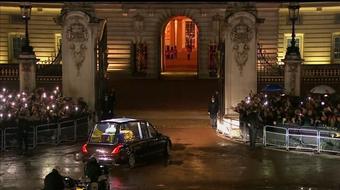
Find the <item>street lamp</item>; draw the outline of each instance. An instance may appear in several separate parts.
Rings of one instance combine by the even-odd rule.
[[[32,6],[31,3],[27,2],[25,2],[20,5],[21,14],[22,18],[25,22],[25,43],[23,47],[22,48],[22,52],[31,53],[33,52],[33,48],[29,45],[28,26],[28,20],[30,19]]]
[[[291,46],[287,48],[287,54],[295,53],[299,58],[300,56],[299,47],[296,47],[295,32],[295,23],[298,19],[299,15],[299,9],[300,7],[298,3],[293,2],[291,3],[290,3],[288,7],[289,9],[289,19],[291,20],[292,24],[292,33]]]

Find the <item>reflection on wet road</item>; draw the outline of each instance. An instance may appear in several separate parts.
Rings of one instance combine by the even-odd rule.
[[[110,174],[111,189],[117,190],[132,189],[150,190],[155,189],[209,189],[213,190],[244,189],[273,189],[306,190],[340,189],[340,158],[333,156],[327,156],[308,154],[297,154],[281,151],[267,150],[259,147],[254,151],[249,150],[248,146],[231,142],[216,136],[212,129],[201,127],[197,128],[163,128],[159,130],[170,136],[173,142],[172,153],[169,159],[160,159],[150,160],[140,164],[136,169],[130,169],[125,166],[119,166],[111,169]],[[53,167],[58,166],[62,169],[62,174],[77,178],[81,177],[83,169],[83,163],[74,161],[73,154],[80,148],[80,144],[76,145],[66,145],[48,148],[42,148],[27,156],[19,156],[13,152],[3,153],[0,158],[0,189],[4,190],[27,189],[38,189],[42,187],[44,177]]]

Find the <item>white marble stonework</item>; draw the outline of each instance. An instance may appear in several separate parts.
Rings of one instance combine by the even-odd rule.
[[[256,64],[257,60],[256,51],[256,18],[253,14],[243,11],[237,12],[227,18],[227,29],[225,39],[225,61],[226,59],[225,68],[225,111],[226,115],[231,115],[236,113],[231,108],[234,107],[249,94],[250,91],[256,93],[257,89],[257,79]]]
[[[27,54],[23,53],[19,55],[19,73],[20,87],[20,91],[23,91],[32,92],[35,90],[36,86],[36,63],[38,60],[33,52],[33,54]]]
[[[285,59],[281,60],[285,63],[285,66],[284,83],[285,93],[295,96],[300,96],[301,90],[301,65],[303,61],[304,60],[297,56],[293,55],[287,55],[286,54]]]
[[[82,97],[88,104],[90,109],[94,111],[95,105],[95,90],[96,56],[95,52],[96,44],[96,39],[98,24],[96,23],[90,23],[90,17],[82,11],[69,11],[63,15],[62,22],[63,29],[62,38],[62,59],[63,65],[62,69],[63,95],[67,97],[71,97],[75,99]]]

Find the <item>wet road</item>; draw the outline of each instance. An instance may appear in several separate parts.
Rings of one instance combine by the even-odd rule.
[[[143,190],[164,189],[207,189],[212,190],[247,189],[290,189],[318,189],[340,189],[340,157],[309,154],[298,154],[264,149],[260,146],[254,151],[249,150],[247,146],[229,141],[218,136],[208,125],[208,121],[202,119],[188,120],[190,119],[174,120],[171,128],[166,126],[164,120],[155,118],[153,122],[159,124],[161,132],[170,136],[174,144],[171,156],[169,160],[160,159],[141,164],[136,169],[130,169],[125,166],[120,166],[112,169],[110,173],[111,189],[139,189]],[[62,174],[78,178],[82,175],[83,163],[74,161],[73,154],[80,149],[81,142],[76,145],[65,145],[40,148],[27,156],[18,155],[14,152],[7,152],[0,155],[0,190],[9,190],[24,189],[30,190],[41,189],[44,177],[55,166],[59,166],[62,170]],[[186,127],[191,125],[196,127]]]

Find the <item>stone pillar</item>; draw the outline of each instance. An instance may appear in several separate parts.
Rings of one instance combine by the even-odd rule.
[[[248,95],[250,91],[257,93],[257,77],[256,64],[257,60],[256,31],[256,15],[244,10],[238,12],[232,13],[226,18],[227,25],[225,37],[225,61],[226,59],[225,68],[225,112],[228,117],[237,114],[232,109]]]
[[[60,16],[57,19],[57,23],[61,25],[63,29],[62,30],[62,79],[63,95],[66,97],[71,97],[75,99],[82,97],[88,105],[90,110],[95,111],[96,89],[95,83],[96,79],[96,43],[99,24],[99,19],[96,18],[94,8],[90,5],[83,3],[65,3]]]
[[[143,42],[142,35],[141,35],[143,31],[144,27],[144,17],[139,14],[138,14],[134,16],[134,20],[133,31],[135,32],[134,36],[135,34],[135,41],[137,45],[138,43]]]
[[[36,59],[34,52],[30,53],[29,53],[24,52],[19,55],[19,73],[20,87],[20,91],[23,91],[32,92],[35,90],[36,86],[36,64],[39,59]]]
[[[286,54],[285,59],[282,60],[285,64],[284,70],[285,69],[284,79],[284,83],[285,93],[286,93],[293,96],[300,96],[301,82],[301,63],[304,61],[296,54],[292,53],[290,54]]]

